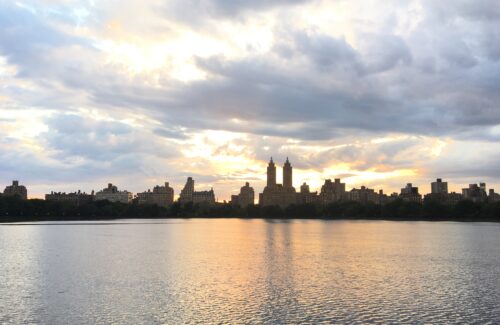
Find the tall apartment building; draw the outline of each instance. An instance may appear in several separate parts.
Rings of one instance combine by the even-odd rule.
[[[163,207],[167,207],[173,204],[174,198],[174,189],[169,186],[169,182],[165,182],[164,186],[160,186],[158,185],[154,187],[152,191],[148,189],[148,191],[137,194],[137,199],[139,204],[155,204]]]
[[[341,183],[340,179],[336,178],[333,183],[330,179],[325,180],[324,186],[323,184],[319,195],[319,201],[324,204],[328,204],[334,202],[340,201],[346,197],[345,183]]]
[[[194,181],[192,177],[188,177],[187,181],[183,189],[181,190],[179,198],[179,202],[182,204],[193,202],[194,185]]]
[[[436,181],[431,183],[431,193],[434,194],[448,194],[448,184],[447,182],[443,182],[441,178],[438,178]]]
[[[446,202],[450,201],[455,198],[450,196],[448,192],[448,184],[447,182],[443,182],[441,178],[438,178],[435,182],[431,182],[431,193],[426,194],[424,198],[425,198],[425,201],[433,201]]]
[[[179,201],[182,204],[190,203],[199,204],[215,204],[215,195],[213,189],[206,191],[194,191],[194,180],[189,176],[185,185],[180,194]]]
[[[216,203],[214,191],[213,192],[213,188],[208,191],[197,191],[193,192],[193,201],[191,201],[195,204],[207,204],[211,205]]]
[[[403,188],[401,190],[399,197],[405,201],[421,203],[422,201],[422,196],[419,194],[418,187],[414,187],[411,183],[407,183],[407,185]]]
[[[254,204],[255,196],[254,190],[251,186],[250,188],[249,182],[246,182],[244,186],[240,188],[240,193],[237,195],[233,195],[231,198],[231,203],[234,205],[238,205],[242,207],[245,207],[249,205],[253,205]]]
[[[111,202],[129,203],[132,201],[133,197],[132,193],[125,190],[126,191],[119,191],[117,187],[110,183],[109,183],[107,188],[104,189],[96,193],[95,198],[96,201],[103,200],[107,200]]]
[[[481,182],[478,186],[478,184],[469,184],[469,187],[467,188],[462,189],[462,194],[463,198],[467,200],[471,200],[475,202],[483,202],[487,200],[486,184]]]
[[[263,206],[275,206],[286,207],[292,204],[296,204],[297,202],[296,191],[292,184],[293,184],[293,169],[287,157],[283,167],[283,184],[276,184],[276,168],[272,158],[272,156],[267,168],[267,184],[259,198],[259,204]]]
[[[3,194],[6,196],[17,196],[21,198],[22,199],[27,200],[27,189],[24,185],[19,185],[19,181],[15,180],[12,183],[12,185],[8,186],[4,189]]]

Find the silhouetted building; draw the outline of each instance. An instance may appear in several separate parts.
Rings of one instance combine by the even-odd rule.
[[[441,178],[438,178],[436,181],[431,183],[431,193],[434,194],[448,194],[448,184],[447,182],[443,182]]]
[[[453,192],[452,192],[448,194],[447,197],[446,203],[450,204],[454,204],[459,202],[459,201],[463,200],[463,195],[459,193]]]
[[[193,202],[194,185],[194,181],[192,177],[188,177],[185,185],[183,189],[181,190],[179,198],[179,202],[183,204],[191,202]]]
[[[179,201],[182,204],[190,203],[199,204],[215,204],[215,197],[213,189],[209,191],[200,191],[198,192],[194,191],[194,180],[189,176],[185,185],[180,194]]]
[[[496,193],[495,193],[494,189],[490,189],[489,191],[488,198],[488,202],[499,202],[500,200],[500,194]]]
[[[71,193],[59,192],[53,192],[45,195],[45,201],[65,202],[73,205],[78,206],[90,203],[94,200],[94,191],[90,194],[85,193],[79,190],[76,192]]]
[[[167,181],[164,186],[155,186],[152,191],[148,189],[148,191],[137,194],[138,204],[155,204],[163,207],[167,207],[173,204],[174,198],[174,188],[170,187]]]
[[[297,202],[296,191],[292,184],[292,167],[287,157],[287,159],[283,167],[283,177],[284,185],[276,184],[276,168],[272,158],[271,158],[267,168],[267,184],[263,191],[262,195],[259,195],[259,203],[263,206],[275,206],[286,207]]]
[[[371,202],[374,203],[378,204],[380,203],[379,196],[373,189],[366,188],[365,186],[361,186],[361,187],[362,188],[358,189],[353,188],[349,193],[348,191],[347,199],[358,202],[363,203]]]
[[[111,202],[130,203],[132,202],[133,197],[132,193],[125,190],[126,191],[119,191],[117,187],[110,183],[109,183],[107,188],[104,189],[100,191],[95,194],[95,199],[96,201],[103,200],[107,200]]]
[[[238,195],[232,195],[231,199],[231,203],[234,205],[238,205],[242,207],[245,207],[249,205],[253,205],[254,204],[255,196],[254,189],[250,186],[248,182],[247,183],[246,181],[245,186],[241,187],[240,192]]]
[[[330,179],[325,180],[325,184],[321,187],[321,191],[319,195],[319,199],[321,203],[326,204],[343,200],[346,197],[345,184],[340,182],[340,179],[336,178],[333,183]]]
[[[308,186],[305,182],[301,185],[300,190],[300,191],[301,192],[297,193],[297,203],[300,204],[305,204],[314,203],[318,202],[318,197],[317,192],[310,192],[309,184]]]
[[[431,193],[429,193],[424,196],[424,200],[427,201],[432,201],[447,202],[449,199],[448,188],[448,184],[447,182],[443,182],[441,178],[438,178],[435,182],[431,182]]]
[[[469,200],[476,202],[481,202],[486,201],[487,197],[486,188],[486,184],[484,183],[480,183],[479,186],[476,184],[469,184],[469,187],[467,188],[462,189],[462,194],[464,199]]]
[[[399,197],[405,201],[412,202],[416,202],[421,203],[422,201],[422,196],[419,194],[418,187],[414,187],[413,188],[412,183],[407,183],[406,187],[401,189],[401,193],[400,193]]]
[[[215,204],[215,195],[212,187],[212,189],[208,191],[197,191],[193,192],[193,203],[196,204]]]
[[[286,188],[291,188],[293,187],[292,182],[292,167],[287,157],[283,167],[283,187]]]
[[[11,185],[6,187],[4,190],[3,194],[6,196],[17,196],[21,198],[22,199],[27,200],[27,190],[25,186],[21,185],[19,185],[19,181],[15,180],[14,180]]]
[[[272,156],[271,158],[267,168],[267,185],[268,187],[272,187],[276,186],[276,167],[273,161]]]
[[[379,204],[384,205],[389,203],[397,199],[400,196],[396,193],[393,193],[389,196],[385,194],[384,194],[383,190],[379,190],[378,196],[379,200]]]

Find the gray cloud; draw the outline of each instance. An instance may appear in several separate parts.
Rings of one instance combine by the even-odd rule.
[[[49,130],[41,136],[46,139],[48,147],[61,153],[56,156],[59,159],[70,159],[75,156],[84,158],[89,160],[100,161],[117,162],[121,165],[135,162],[131,167],[140,163],[140,159],[146,159],[140,155],[158,156],[165,158],[171,158],[177,156],[178,152],[171,143],[163,141],[159,142],[157,138],[154,137],[154,133],[147,132],[143,133],[126,124],[118,122],[97,121],[89,118],[84,118],[77,115],[58,115],[46,120]]]
[[[207,20],[216,19],[227,19],[231,20],[238,19],[244,19],[245,14],[253,14],[275,8],[287,6],[292,6],[312,2],[312,0],[253,0],[255,1],[247,0],[176,0],[168,2],[160,8],[166,18],[192,26],[207,25]]]
[[[97,166],[97,161],[111,161],[123,171],[145,168],[145,160],[180,156],[177,142],[188,139],[190,134],[205,129],[223,130],[252,134],[255,148],[251,153],[258,159],[267,161],[270,151],[277,151],[278,156],[293,155],[283,145],[289,138],[311,144],[323,144],[335,140],[344,141],[347,135],[365,138],[393,133],[441,137],[497,143],[500,139],[494,128],[500,124],[500,47],[498,31],[500,27],[500,10],[497,1],[430,1],[423,1],[422,17],[413,29],[403,33],[396,30],[397,20],[388,22],[387,27],[355,30],[357,44],[350,44],[347,37],[330,35],[313,28],[300,28],[285,19],[272,32],[276,42],[269,52],[229,58],[219,54],[210,58],[194,58],[198,67],[207,73],[208,79],[185,83],[172,80],[159,69],[157,83],[153,86],[139,78],[125,78],[120,67],[105,63],[105,55],[94,47],[95,39],[74,36],[61,31],[59,24],[75,24],[75,20],[64,15],[42,15],[5,3],[0,4],[0,53],[18,72],[13,81],[29,81],[29,87],[11,82],[0,91],[16,103],[5,105],[14,109],[37,107],[54,115],[44,121],[50,130],[41,136],[40,142],[54,153],[53,159],[85,159],[84,163],[72,169],[75,174],[84,173],[84,166]],[[209,32],[216,29],[217,19],[242,25],[251,17],[304,4],[309,1],[264,1],[193,0],[186,2],[175,2],[155,18],[178,20],[195,31],[201,22]],[[311,157],[294,157],[298,168],[321,167],[333,161],[360,160],[359,169],[364,170],[376,164],[404,167],[412,165],[411,150],[420,144],[417,139],[376,146],[372,150],[352,145]],[[120,122],[97,122],[66,113],[85,106],[117,117],[124,112],[144,115],[159,124],[145,131]],[[4,164],[5,170],[40,171],[48,167],[48,163],[39,169],[26,163],[26,167]],[[103,25],[108,16],[99,12],[92,14],[92,26]],[[33,159],[18,152],[16,157],[4,156],[12,161]],[[487,177],[497,176],[490,165],[483,168]],[[159,23],[144,23],[148,32]],[[458,167],[457,174],[473,171]],[[268,139],[262,140],[263,135],[275,139],[275,143]],[[128,154],[133,147],[137,155]]]
[[[112,69],[93,66],[95,59],[83,64],[67,59],[57,63],[64,68],[45,74],[45,70],[29,70],[33,64],[44,65],[46,59],[34,52],[37,47],[64,47],[73,43],[86,44],[58,32],[21,10],[10,10],[31,26],[16,32],[15,36],[26,39],[26,45],[17,45],[25,51],[23,55],[8,46],[13,40],[13,36],[4,32],[2,49],[12,54],[12,60],[32,77],[48,79],[42,86],[49,87],[51,82],[62,82],[67,88],[85,93],[93,105],[107,109],[121,108],[138,109],[163,121],[168,125],[179,125],[194,128],[210,128],[303,139],[327,139],[337,136],[341,129],[355,129],[374,132],[409,132],[417,134],[447,135],[463,131],[464,127],[496,125],[500,122],[500,113],[495,109],[498,97],[498,75],[491,72],[499,69],[493,62],[477,59],[458,30],[452,30],[439,26],[437,36],[428,32],[436,23],[432,20],[416,29],[407,41],[392,34],[360,34],[360,50],[355,49],[343,39],[294,29],[288,31],[288,42],[277,45],[272,53],[235,60],[228,60],[223,57],[197,60],[199,67],[220,78],[186,84],[164,83],[162,88],[152,88],[120,79]],[[427,60],[418,45],[438,44],[437,51],[426,51],[431,55]],[[235,118],[249,121],[248,126],[235,125],[230,121]],[[312,66],[303,66],[298,55],[307,57]],[[16,20],[11,18],[2,22],[6,27],[15,25]],[[43,30],[45,37],[38,33],[31,34],[33,29]],[[236,7],[250,8],[250,4],[238,3]],[[21,60],[23,56],[32,60],[29,65]],[[264,9],[263,4],[255,4],[255,10]],[[275,57],[285,58],[280,63]],[[294,54],[283,56],[284,52]]]

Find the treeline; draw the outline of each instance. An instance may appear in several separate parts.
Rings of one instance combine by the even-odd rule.
[[[422,204],[397,200],[382,206],[372,203],[363,204],[358,202],[337,202],[325,206],[313,204],[292,205],[284,209],[276,206],[262,207],[257,205],[253,205],[243,208],[224,203],[220,203],[213,206],[188,204],[184,205],[176,203],[168,208],[151,205],[147,205],[115,203],[107,201],[97,201],[78,206],[65,202],[57,202],[34,199],[30,200],[23,200],[17,197],[10,197],[0,196],[0,222],[67,220],[91,220],[125,218],[189,218],[200,217],[223,218],[257,218],[334,219],[374,219],[397,220],[446,220],[469,221],[500,221],[500,202],[490,203],[476,203],[465,200],[452,205],[446,204],[436,201],[427,201]]]

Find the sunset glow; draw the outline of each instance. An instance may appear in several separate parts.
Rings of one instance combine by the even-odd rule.
[[[89,191],[113,182],[135,193],[170,180],[178,194],[187,176],[194,176],[200,189],[214,187],[219,200],[226,200],[248,180],[258,193],[264,187],[266,163],[272,155],[280,168],[287,156],[294,167],[294,187],[307,182],[317,192],[325,179],[342,178],[349,188],[364,185],[389,192],[397,191],[409,181],[418,184],[424,194],[429,191],[429,182],[439,176],[449,180],[451,189],[482,181],[497,187],[499,138],[497,77],[498,57],[485,39],[474,38],[486,28],[460,4],[440,4],[430,1],[387,2],[371,1],[284,1],[274,5],[263,3],[224,7],[219,1],[204,0],[191,7],[175,1],[132,1],[127,4],[80,1],[21,1],[1,4],[2,16],[0,40],[1,183],[20,178],[32,188],[31,197],[41,197],[50,190],[81,190]]]

